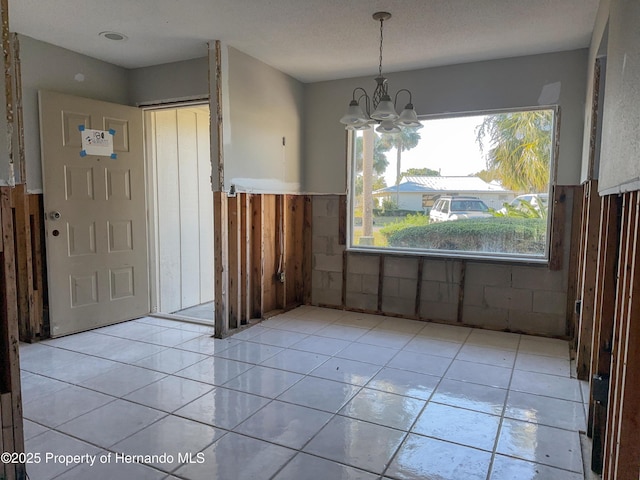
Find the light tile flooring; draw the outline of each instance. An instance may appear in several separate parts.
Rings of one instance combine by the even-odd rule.
[[[27,466],[31,480],[64,479],[201,479],[354,480],[358,479],[521,480],[583,479],[579,431],[585,430],[584,385],[572,378],[568,344],[562,341],[309,307],[301,307],[252,327],[224,340],[212,339],[208,327],[149,317],[21,348],[26,445],[29,452],[42,454],[43,462]],[[67,464],[45,460],[45,454],[97,455],[96,464]],[[116,454],[149,456],[144,464],[116,462]]]

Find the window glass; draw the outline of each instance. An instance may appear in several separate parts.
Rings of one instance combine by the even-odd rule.
[[[469,256],[501,256],[545,259],[548,251],[549,199],[553,168],[553,151],[555,128],[555,109],[546,108],[421,119],[422,127],[417,129],[404,128],[399,134],[379,134],[373,129],[351,132],[352,147],[350,201],[350,248],[387,250]]]

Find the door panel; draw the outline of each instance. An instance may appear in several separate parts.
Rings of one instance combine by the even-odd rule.
[[[209,142],[209,114],[207,106],[161,109],[149,113],[149,135],[155,157],[156,225],[157,231],[158,307],[161,312],[171,313],[213,300],[213,200],[210,181],[211,173]]]
[[[47,257],[51,332],[53,337],[90,329],[138,317],[149,312],[146,207],[142,126],[142,112],[135,108],[50,92],[40,92],[40,113]],[[89,155],[81,156],[81,125],[88,129],[115,130],[114,148],[117,158]]]

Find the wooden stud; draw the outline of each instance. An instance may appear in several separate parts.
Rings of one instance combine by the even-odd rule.
[[[302,266],[303,292],[302,302],[305,304],[311,304],[312,286],[312,266],[313,262],[312,247],[312,219],[313,213],[311,196],[304,196],[304,203],[303,226],[303,231],[302,235],[303,239],[303,262]]]
[[[383,298],[384,274],[385,259],[384,255],[380,254],[379,257],[378,285],[378,289],[377,291],[378,295],[377,302],[377,311],[382,314]]]
[[[229,295],[228,286],[229,276],[228,271],[229,259],[228,255],[229,251],[227,230],[228,226],[227,217],[228,213],[227,196],[225,192],[214,192],[214,277],[214,315],[215,321],[214,334],[216,338],[223,338],[228,335],[229,325]]]
[[[591,347],[594,324],[594,312],[596,273],[598,254],[598,245],[600,210],[600,197],[597,190],[597,181],[593,180],[588,183],[587,224],[584,238],[582,283],[580,318],[580,328],[578,332],[578,342],[576,366],[578,378],[582,380],[588,380],[591,357]]]
[[[44,286],[45,282],[44,261],[44,243],[45,241],[44,232],[42,195],[28,195],[29,202],[31,241],[32,276],[33,282],[30,286],[30,314],[32,327],[35,337],[43,338],[45,330],[48,327],[44,325],[44,294],[45,290]]]
[[[210,107],[211,117],[211,141],[212,179],[212,187],[214,192],[224,191],[224,154],[223,147],[224,143],[223,130],[223,100],[222,49],[220,40],[215,40],[212,47],[214,57],[213,61],[210,61],[209,74]]]
[[[562,270],[563,265],[564,249],[565,226],[567,215],[567,187],[561,186],[554,186],[553,191],[552,210],[549,211],[552,215],[550,242],[550,254],[549,269],[555,271]]]
[[[304,223],[304,197],[295,195],[288,195],[286,198],[287,207],[286,216],[287,222],[285,242],[286,272],[285,281],[286,299],[287,301],[285,307],[288,309],[296,306],[302,303],[302,262],[303,250],[302,243],[303,239],[302,235],[302,231]]]
[[[463,320],[463,315],[464,295],[466,275],[466,260],[460,260],[460,274],[459,289],[457,309],[457,322],[462,324]]]
[[[416,290],[414,312],[414,314],[419,320],[420,316],[422,288],[422,283],[424,264],[424,257],[420,256],[418,260],[418,265],[416,286]]]
[[[241,208],[239,204],[240,196],[236,195],[235,197],[228,198],[227,202],[228,206],[228,277],[229,301],[228,305],[229,319],[229,329],[237,329],[241,323],[241,299],[240,284],[241,280],[240,263],[241,252],[240,243],[240,233],[241,223],[239,217]]]
[[[249,194],[241,194],[240,231],[240,243],[241,247],[240,260],[240,279],[241,301],[241,324],[244,325],[248,323],[250,319],[250,297],[251,285],[249,272],[251,271],[251,255],[250,251],[251,243],[251,239],[249,234],[251,227],[250,218],[251,220]]]
[[[567,304],[566,308],[567,314],[567,322],[566,333],[568,337],[577,340],[577,315],[575,311],[575,302],[577,298],[578,284],[578,279],[581,238],[582,218],[582,208],[583,186],[578,186],[571,189],[572,201],[571,230],[570,250],[569,254],[568,275]]]
[[[252,318],[261,318],[263,314],[263,284],[262,280],[264,276],[263,238],[262,232],[263,220],[263,195],[259,194],[257,195],[252,195],[250,200],[251,206],[251,247],[250,245],[251,255],[251,308],[250,310]]]
[[[338,239],[338,245],[346,245],[347,229],[347,199],[346,195],[342,195],[338,197],[338,204],[339,208],[338,213],[338,226],[339,230]]]
[[[277,293],[275,281],[276,272],[278,267],[278,260],[276,247],[279,237],[276,213],[277,196],[270,194],[263,195],[262,237],[262,249],[263,265],[261,282],[263,291],[262,296],[262,303],[261,314],[263,315],[278,308]]]
[[[286,272],[286,253],[285,244],[287,236],[287,228],[285,210],[285,195],[275,195],[275,234],[274,257],[275,260],[272,278],[275,294],[275,309],[284,309],[286,305],[286,289],[281,274]],[[286,274],[284,279],[286,282]]]
[[[619,233],[620,224],[619,209],[621,205],[616,197],[611,195],[603,198],[601,213],[599,244],[599,253],[595,288],[596,292],[594,311],[594,333],[592,341],[592,359],[590,380],[593,381],[593,375],[598,375],[608,380],[611,367],[611,350],[613,335],[613,320],[615,313],[616,281],[616,267],[618,263]],[[588,434],[593,438],[592,446],[591,469],[597,473],[602,473],[606,419],[606,406],[593,400],[593,385],[590,390],[588,424]]]

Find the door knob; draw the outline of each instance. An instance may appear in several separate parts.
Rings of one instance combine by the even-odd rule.
[[[61,214],[57,211],[54,211],[50,212],[49,216],[51,220],[57,220],[61,218]]]

